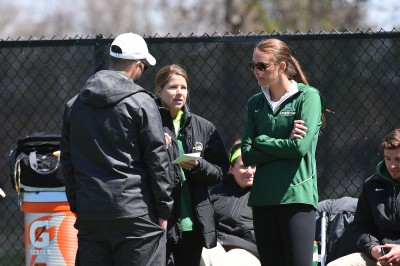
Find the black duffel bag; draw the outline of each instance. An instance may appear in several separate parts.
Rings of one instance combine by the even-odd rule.
[[[18,191],[65,191],[65,181],[60,168],[60,133],[56,132],[36,132],[17,141],[17,148],[10,152],[11,182],[13,187]]]

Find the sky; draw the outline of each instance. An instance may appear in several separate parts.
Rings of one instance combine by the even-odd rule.
[[[378,31],[382,29],[389,32],[395,28],[400,31],[400,0],[368,0],[367,9],[367,21],[373,31]],[[79,10],[79,4],[83,2],[80,0],[69,0],[70,5],[64,5],[64,3],[54,0],[50,1],[46,0],[22,0],[16,1],[10,0],[0,0],[0,17],[1,15],[1,5],[6,2],[11,1],[15,4],[21,5],[20,13],[15,15],[15,21],[25,21],[29,20],[34,21],[40,20],[43,15],[47,13],[55,13],[56,10],[61,7],[65,9],[71,8],[75,10]],[[3,38],[7,35],[11,34],[12,25],[8,25],[2,29],[1,34]],[[86,33],[77,32],[78,35]],[[367,30],[369,29],[361,28],[361,30]],[[214,30],[210,29],[213,33]]]
[[[391,30],[395,27],[397,27],[397,30],[400,30],[400,0],[369,0],[368,9],[368,13],[367,18],[369,22],[377,27],[373,29],[378,29],[382,28],[387,31]]]

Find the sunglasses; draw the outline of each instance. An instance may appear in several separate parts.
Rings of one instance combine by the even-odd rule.
[[[149,66],[146,62],[139,60],[139,63],[140,61],[143,65],[144,66],[143,71],[144,73],[149,67]]]
[[[265,71],[267,69],[271,66],[275,64],[273,63],[264,63],[260,62],[256,63],[255,62],[251,62],[250,61],[249,66],[253,72],[255,68],[256,68],[261,71]]]

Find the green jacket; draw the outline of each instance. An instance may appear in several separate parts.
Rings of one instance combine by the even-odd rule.
[[[319,132],[322,123],[321,116],[324,109],[323,99],[318,90],[298,82],[298,91],[282,103],[275,113],[262,92],[251,97],[248,102],[245,114],[244,127],[242,137],[242,160],[247,165],[256,165],[257,169],[249,199],[249,206],[260,206],[299,203],[309,204],[316,207],[318,202],[317,173],[315,155]],[[294,120],[303,119],[307,128],[306,135],[303,139],[288,140],[294,125]]]

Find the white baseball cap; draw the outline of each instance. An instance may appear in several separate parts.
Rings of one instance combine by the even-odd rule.
[[[156,65],[156,59],[149,53],[147,45],[144,39],[139,35],[132,33],[124,33],[117,36],[112,43],[110,47],[110,54],[112,57],[132,60],[136,60],[145,59],[151,65]],[[121,49],[122,53],[112,52],[112,46],[117,46]]]

